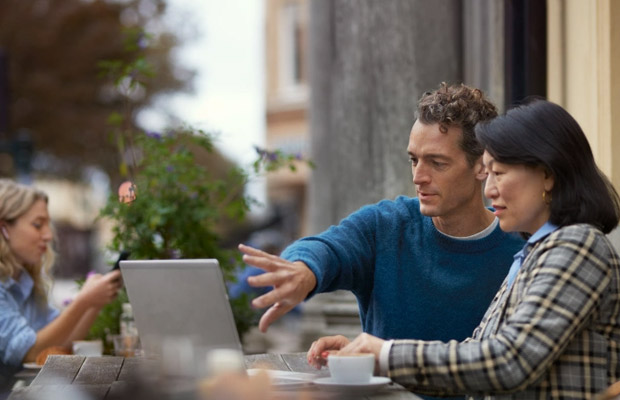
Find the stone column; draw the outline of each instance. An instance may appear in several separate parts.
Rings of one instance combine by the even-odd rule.
[[[482,89],[498,108],[500,112],[504,112],[505,104],[504,53],[504,2],[495,0],[463,0],[462,4],[463,10],[463,79],[465,84]]]
[[[310,113],[312,158],[318,164],[312,174],[309,197],[310,233],[321,231],[363,205],[404,194],[413,195],[413,186],[406,148],[417,102],[424,91],[435,89],[442,81],[459,83],[462,79],[462,51],[461,2],[457,0],[311,0],[310,5],[310,72],[311,92]]]

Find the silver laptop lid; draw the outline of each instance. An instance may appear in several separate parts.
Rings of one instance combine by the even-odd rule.
[[[127,292],[134,314],[143,349],[148,353],[156,351],[163,340],[176,337],[190,338],[194,345],[206,348],[229,348],[242,350],[220,267],[217,259],[193,259],[189,260],[135,260],[121,261],[120,267]]]

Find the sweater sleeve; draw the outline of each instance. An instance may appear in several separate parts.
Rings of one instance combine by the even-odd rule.
[[[412,340],[394,341],[389,356],[389,374],[392,379],[408,388],[427,393],[453,394],[458,393],[497,393],[518,391],[536,383],[551,367],[571,341],[578,335],[597,310],[610,284],[613,265],[610,261],[611,251],[600,233],[590,229],[568,238],[561,235],[542,243],[535,259],[526,261],[529,265],[526,271],[520,272],[523,286],[517,289],[522,291],[512,313],[504,320],[500,320],[497,333],[486,338],[458,343],[453,341],[447,343]]]
[[[27,320],[21,315],[14,302],[10,300],[6,293],[0,293],[0,333],[0,362],[9,366],[20,366],[26,354],[36,341],[36,333],[34,329],[28,325]]]
[[[344,219],[338,224],[315,236],[308,237],[298,240],[284,250],[282,257],[290,261],[301,261],[308,265],[317,278],[317,286],[309,297],[317,293],[326,292],[340,289],[349,290],[355,293],[369,293],[372,286],[376,248],[376,241],[378,225],[378,214],[377,205],[364,207]]]

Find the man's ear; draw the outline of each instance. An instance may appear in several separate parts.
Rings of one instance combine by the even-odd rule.
[[[484,165],[482,161],[482,157],[480,157],[475,163],[474,167],[475,177],[478,181],[483,181],[487,178],[488,174]]]

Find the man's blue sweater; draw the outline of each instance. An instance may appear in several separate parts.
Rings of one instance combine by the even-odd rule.
[[[498,227],[485,238],[467,241],[454,239],[442,234],[434,227],[431,218],[420,214],[418,199],[400,196],[393,201],[386,200],[364,207],[317,236],[304,238],[292,244],[283,252],[282,257],[291,261],[301,260],[309,266],[317,277],[317,287],[311,294],[343,289],[352,291],[357,297],[363,331],[385,339],[400,338],[447,341],[452,339],[461,340],[471,335],[506,276],[513,260],[513,255],[523,247],[524,242],[516,236],[502,232]]]

